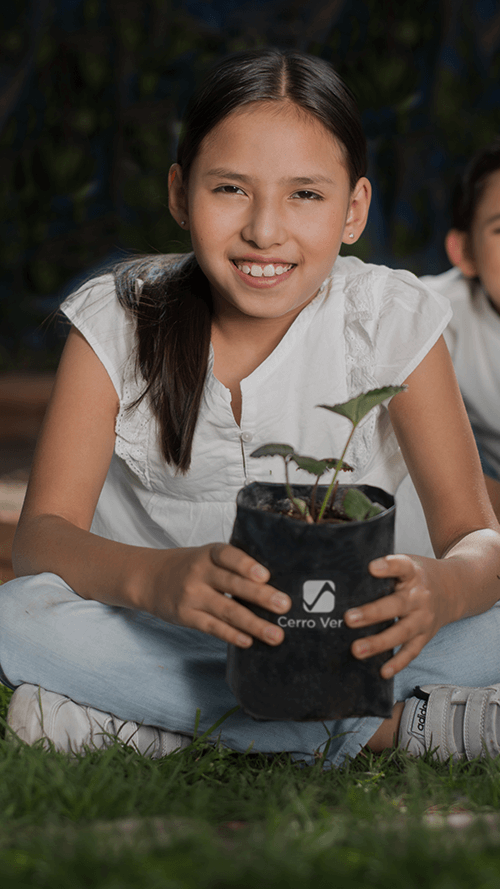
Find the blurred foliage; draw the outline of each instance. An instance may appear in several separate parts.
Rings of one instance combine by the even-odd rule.
[[[314,0],[256,0],[230,3],[222,0],[20,0],[3,9],[0,33],[0,156],[3,174],[0,185],[0,369],[52,365],[57,359],[61,334],[57,322],[42,320],[55,311],[63,296],[92,270],[129,252],[165,252],[188,248],[187,238],[170,218],[167,207],[167,171],[174,158],[179,121],[190,93],[208,64],[229,51],[268,44],[295,47],[328,58],[353,89],[360,104],[368,137],[374,197],[367,232],[354,250],[363,258],[424,273],[446,269],[442,244],[448,221],[449,196],[457,169],[497,132],[500,94],[500,10],[496,0]]]

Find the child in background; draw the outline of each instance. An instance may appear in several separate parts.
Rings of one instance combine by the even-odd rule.
[[[155,256],[131,260],[81,288],[61,307],[72,323],[37,450],[12,557],[18,578],[0,587],[0,678],[15,690],[8,714],[9,727],[28,743],[48,737],[59,750],[108,745],[111,734],[154,757],[190,743],[199,707],[201,732],[207,730],[236,703],[225,681],[226,642],[247,648],[256,639],[273,646],[283,642],[284,629],[253,614],[240,600],[256,603],[269,613],[286,614],[291,600],[270,585],[269,571],[229,543],[237,490],[251,479],[284,481],[273,459],[253,461],[249,455],[261,442],[289,440],[302,453],[336,453],[345,437],[345,419],[316,410],[315,404],[341,402],[371,387],[407,383],[409,389],[373,411],[360,426],[347,459],[356,467],[353,482],[375,484],[393,493],[409,468],[423,506],[437,558],[389,554],[369,564],[373,576],[395,578],[395,593],[344,614],[348,627],[367,627],[397,618],[385,631],[353,641],[352,654],[360,660],[395,648],[380,673],[394,679],[395,703],[392,718],[363,717],[323,722],[255,722],[239,709],[221,724],[221,742],[234,750],[285,751],[309,763],[329,743],[324,762],[337,766],[366,745],[377,752],[398,742],[417,756],[436,747],[441,758],[499,754],[500,650],[500,530],[485,489],[481,467],[448,352],[441,335],[450,318],[449,304],[410,274],[338,256],[341,244],[355,243],[365,228],[371,191],[366,175],[366,144],[353,96],[327,62],[301,53],[268,49],[242,53],[224,61],[208,76],[189,107],[176,161],[169,173],[170,212],[192,239],[193,253],[183,257]]]
[[[500,517],[500,136],[474,156],[466,168],[458,184],[452,207],[452,226],[446,237],[445,243],[447,254],[454,268],[438,276],[426,276],[421,279],[451,300],[453,316],[444,335],[453,360],[455,370],[467,411],[476,439],[488,492],[497,517]]]

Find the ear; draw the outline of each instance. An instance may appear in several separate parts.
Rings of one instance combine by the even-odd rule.
[[[170,167],[168,177],[169,201],[169,208],[171,215],[184,230],[189,230],[189,220],[187,196],[182,174],[182,169],[179,164],[175,163]]]
[[[476,265],[470,251],[470,241],[467,233],[454,229],[448,231],[445,240],[445,247],[447,255],[451,263],[462,271],[463,275],[469,278],[477,277],[478,274]]]
[[[352,244],[356,242],[361,235],[366,225],[371,199],[372,191],[370,181],[365,177],[361,177],[356,184],[352,192],[343,235],[342,240],[344,244]]]

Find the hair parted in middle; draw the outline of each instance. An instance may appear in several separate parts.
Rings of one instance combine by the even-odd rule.
[[[140,397],[131,405],[131,410],[145,397],[149,398],[159,426],[162,449],[166,462],[185,473],[190,467],[192,444],[207,371],[211,332],[212,303],[209,284],[191,252],[184,256],[148,256],[122,262],[113,269],[118,300],[136,319],[137,367],[146,385]],[[339,144],[352,189],[366,172],[367,160],[366,142],[357,105],[351,92],[328,62],[301,52],[268,48],[237,53],[222,60],[209,73],[188,104],[177,152],[177,162],[182,167],[183,179],[188,185],[190,168],[206,136],[229,115],[250,104],[260,102],[290,102],[318,119]],[[138,295],[137,282],[140,278],[141,284]]]
[[[215,126],[230,114],[251,103],[288,101],[316,117],[334,137],[342,148],[352,190],[360,177],[366,175],[367,149],[359,111],[353,94],[328,62],[316,57],[292,50],[281,50],[269,48],[238,53],[228,56],[211,70],[188,104],[177,152],[177,161],[182,168],[184,180],[188,180],[190,168],[203,140]]]

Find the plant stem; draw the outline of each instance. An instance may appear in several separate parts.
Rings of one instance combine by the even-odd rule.
[[[310,504],[310,514],[313,520],[316,521],[314,517],[316,506],[316,500],[318,484],[321,477],[322,476],[318,475],[315,482],[311,493]]]
[[[288,467],[289,461],[286,457],[284,457],[285,469],[285,485],[288,496],[291,502],[293,503],[294,499],[293,493],[291,487],[289,477]]]
[[[321,522],[324,513],[330,500],[332,494],[334,490],[336,481],[344,460],[348,448],[357,425],[353,423],[353,427],[347,441],[341,456],[337,463],[335,470],[334,475],[326,493],[317,518],[317,523]]]
[[[307,518],[309,514],[306,507],[304,512],[298,505],[293,493],[290,482],[289,477],[288,469],[289,459],[286,457],[284,457],[285,467],[285,485],[287,493],[292,505],[297,511],[301,518]]]

